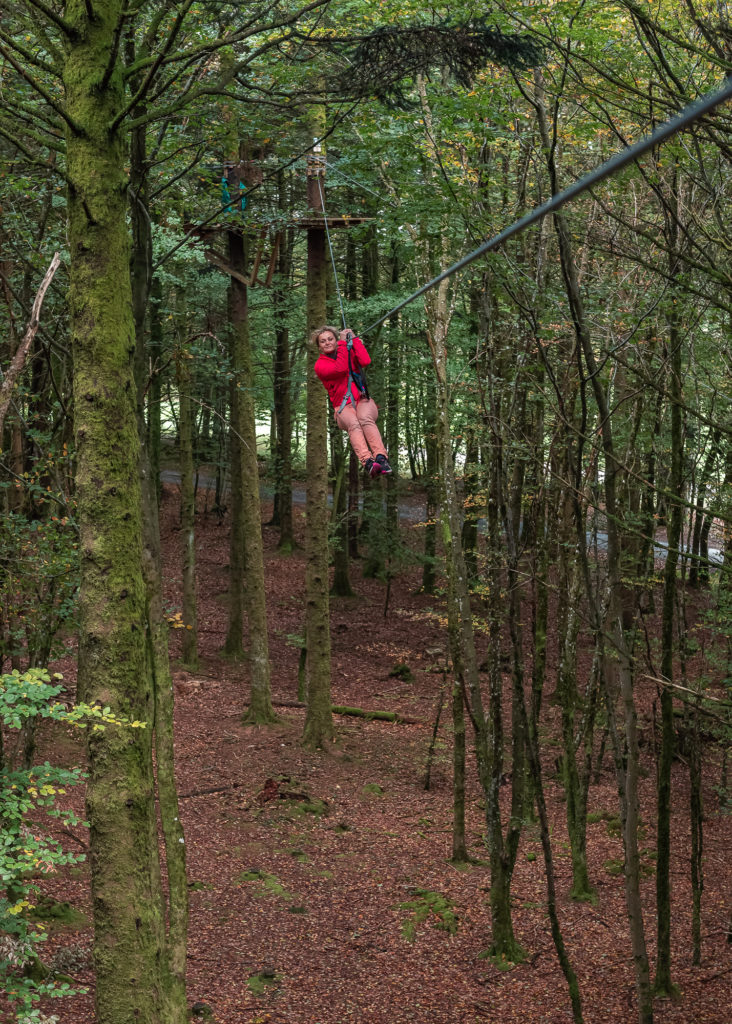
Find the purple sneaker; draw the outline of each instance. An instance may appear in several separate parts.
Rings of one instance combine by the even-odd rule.
[[[371,458],[368,458],[364,465],[364,468],[368,475],[372,478],[378,477],[382,472],[382,467],[378,462]]]
[[[375,460],[378,464],[380,468],[381,473],[385,475],[390,474],[393,472],[389,462],[386,456],[382,454],[377,455]]]

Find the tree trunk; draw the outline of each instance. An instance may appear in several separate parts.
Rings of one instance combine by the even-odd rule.
[[[149,345],[149,379],[147,409],[147,444],[149,455],[151,479],[153,483],[156,505],[159,504],[162,488],[160,475],[161,469],[161,400],[162,394],[160,365],[161,361],[163,332],[160,310],[162,299],[162,285],[160,277],[156,274],[151,283],[149,317],[150,336]]]
[[[94,913],[95,1005],[99,1024],[158,1024],[171,1019],[165,1008],[164,935],[152,764],[153,685],[146,640],[146,601],[142,570],[142,539],[136,397],[133,368],[135,346],[129,268],[126,157],[121,133],[109,127],[123,106],[122,77],[117,69],[105,76],[115,45],[115,29],[123,15],[122,0],[104,0],[93,7],[71,0],[64,14],[74,33],[67,38],[63,78],[67,112],[75,127],[67,127],[68,235],[70,258],[70,322],[74,362],[74,396],[80,562],[78,698],[110,706],[113,712],[147,724],[145,728],[111,728],[90,735],[87,815],[90,823],[91,879]]]
[[[707,491],[714,467],[719,455],[719,446],[721,438],[721,430],[713,430],[709,443],[709,448],[701,471],[696,499],[697,508],[694,518],[694,526],[691,547],[691,561],[689,573],[689,585],[695,587],[701,582],[708,582],[708,551],[707,540],[713,517],[708,513],[702,511],[707,495]]]
[[[291,230],[284,234],[278,257],[277,276],[273,294],[275,326],[274,385],[274,405],[276,426],[275,495],[277,522],[279,529],[278,550],[285,555],[291,553],[295,547],[292,510],[292,393],[290,339],[286,313],[287,309],[286,296],[290,281],[293,239]],[[278,177],[280,208],[286,207],[283,176]]]
[[[608,628],[610,641],[616,655],[614,667],[619,679],[619,687],[624,713],[625,759],[619,749],[619,738],[615,730],[616,774],[619,793],[625,857],[625,891],[633,954],[640,1024],[652,1024],[653,1012],[649,965],[645,939],[640,891],[640,871],[638,848],[638,794],[639,754],[636,711],[633,694],[632,658],[628,647],[623,617],[622,580],[616,493],[617,476],[620,468],[615,453],[611,416],[597,365],[584,311],[572,249],[571,235],[562,212],[552,215],[558,242],[562,273],[576,337],[582,353],[598,408],[605,465],[604,484],[608,539],[607,561],[609,601],[607,622],[595,623],[598,631]],[[544,102],[544,92],[540,72],[536,71],[534,101],[553,194],[558,190],[558,180]],[[614,715],[611,691],[606,684],[608,716]]]
[[[452,687],[453,751],[453,818],[451,863],[464,863],[468,861],[465,830],[465,778],[466,756],[466,732],[464,712],[464,699],[461,683],[454,679]]]
[[[342,434],[332,419],[329,420],[332,474],[333,484],[332,491],[333,497],[331,513],[331,522],[335,524],[333,551],[333,580],[331,591],[332,597],[349,597],[354,595],[349,576],[348,526],[346,473],[347,456]]]
[[[435,401],[428,401],[425,436],[424,440],[426,452],[427,466],[425,479],[426,521],[424,536],[422,587],[423,592],[428,595],[434,594],[436,581],[436,557],[437,523],[439,492],[438,474],[439,470],[436,412]],[[434,384],[429,382],[430,398],[434,398]]]
[[[234,325],[246,319],[247,294],[245,285],[232,276],[229,284],[228,299],[231,328],[229,339],[229,351],[231,368],[229,429],[230,509],[231,520],[229,564],[229,605],[228,628],[222,653],[236,660],[244,658],[243,640],[245,571],[246,557],[243,516],[242,441],[242,407],[240,399],[241,360],[240,337]],[[243,237],[230,230],[227,234],[229,262],[233,268],[245,272],[245,254]]]
[[[362,571],[364,578],[383,578],[387,552],[383,490],[380,479],[373,480],[365,476],[363,490],[362,536],[365,541],[366,553]],[[374,227],[368,229],[368,237],[362,248],[362,292],[364,299],[376,295],[379,288],[379,258],[378,239]],[[375,393],[382,393],[382,383],[386,378],[383,365],[383,347],[379,330],[369,344],[372,360],[368,376]]]
[[[306,634],[308,692],[303,744],[312,749],[321,748],[334,737],[330,698],[330,650],[328,566],[327,450],[326,397],[322,384],[313,372],[317,354],[312,346],[308,346],[307,394],[306,509]],[[307,319],[309,333],[326,321],[326,237],[324,228],[308,228],[307,295]],[[323,211],[317,176],[325,166],[313,160],[308,167],[308,204],[311,209]]]
[[[194,422],[192,397],[193,377],[191,370],[192,355],[183,347],[177,355],[176,374],[179,403],[179,459],[181,482],[181,511],[180,518],[182,550],[182,620],[184,627],[182,642],[182,661],[192,672],[198,668],[195,536],[195,493],[193,445],[193,430]]]
[[[135,198],[130,210],[133,245],[131,277],[136,348],[137,409],[140,444],[140,474],[143,538],[142,568],[147,598],[148,655],[153,679],[157,796],[164,843],[167,884],[167,923],[165,961],[168,975],[166,1020],[184,1022],[187,1016],[185,977],[188,923],[188,896],[185,840],[180,816],[175,777],[173,716],[174,693],[170,667],[167,620],[163,597],[158,507],[160,418],[159,381],[156,364],[160,349],[157,337],[157,357],[147,360],[145,346],[145,321],[150,289],[154,290],[155,303],[151,310],[159,324],[160,278],[151,279],[152,238],[147,199],[147,165],[144,126],[134,130],[131,136],[131,191]],[[158,460],[156,470],[152,469],[149,451],[150,423],[157,420]],[[145,393],[149,380],[149,362],[153,362],[153,382],[157,383],[158,398],[151,409],[152,393],[148,392],[148,426],[144,417]],[[151,345],[154,332],[151,327]]]
[[[683,484],[682,377],[682,343],[675,298],[672,298],[668,318],[668,353],[670,365],[671,465],[669,488],[671,493],[667,535],[668,543],[664,574],[661,632],[661,676],[670,683],[673,678],[674,644],[674,617],[677,587],[677,571],[683,522],[682,488]],[[656,994],[672,996],[671,965],[671,884],[670,861],[671,839],[671,773],[675,741],[672,691],[670,686],[663,686],[660,696],[661,722],[661,742],[657,786],[657,858],[656,871],[657,955],[654,987]],[[674,173],[672,190],[674,199],[673,227],[669,227],[667,234],[672,254],[678,241],[677,234],[678,198],[676,192],[676,177]],[[675,256],[671,256],[670,277],[674,278],[678,269]]]
[[[236,400],[240,435],[239,453],[242,494],[241,514],[246,575],[245,598],[248,623],[250,683],[250,704],[243,720],[248,723],[263,724],[275,722],[276,718],[272,705],[264,565],[254,394],[254,375],[250,340],[246,287],[233,279],[231,284],[239,287],[238,300],[234,306],[236,315],[231,327],[234,335]],[[236,246],[243,266],[245,260],[245,247],[242,240],[241,247]]]

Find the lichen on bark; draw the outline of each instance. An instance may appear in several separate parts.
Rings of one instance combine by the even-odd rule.
[[[124,139],[109,127],[125,104],[119,61],[109,64],[124,5],[118,0],[95,3],[92,18],[86,4],[71,0],[65,12],[71,30],[67,38],[63,75],[67,116],[68,239],[70,254],[70,313],[74,366],[74,398],[81,569],[78,688],[81,699],[110,706],[114,712],[150,725],[132,730],[111,728],[92,734],[89,745],[89,778],[87,792],[95,930],[96,1010],[100,1024],[165,1021],[161,1008],[164,985],[159,954],[164,942],[151,749],[153,712],[151,675],[146,642],[136,407],[133,362],[135,345],[131,299]]]

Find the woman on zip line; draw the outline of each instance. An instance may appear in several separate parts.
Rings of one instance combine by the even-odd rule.
[[[393,473],[377,424],[378,407],[368,393],[365,380],[360,371],[371,363],[371,359],[362,341],[347,328],[340,331],[330,326],[322,326],[311,334],[311,341],[320,354],[315,363],[315,373],[324,385],[335,410],[334,419],[339,428],[347,431],[352,448],[367,473],[372,477]]]

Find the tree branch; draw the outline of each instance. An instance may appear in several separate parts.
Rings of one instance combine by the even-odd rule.
[[[50,75],[60,78],[60,72],[58,67],[44,61],[35,55],[29,50],[21,45],[18,41],[0,28],[0,39],[9,47],[22,56],[24,60]]]
[[[45,89],[20,65],[17,62],[4,46],[0,45],[0,53],[25,81],[45,100],[48,105],[58,113],[76,135],[82,135],[83,133],[81,129],[66,112],[61,104],[55,101]]]
[[[0,122],[0,135],[5,138],[23,154],[32,166],[37,166],[48,170],[51,166],[48,162],[43,160],[36,156],[21,143],[17,139],[15,135],[7,129]],[[41,145],[46,146],[53,151],[58,152],[64,152],[64,148],[60,145],[54,146],[40,139],[34,133],[30,136]],[[53,167],[54,173],[59,174],[65,181],[65,175],[55,167]]]
[[[13,358],[0,388],[0,437],[11,398],[11,393],[16,380],[20,373],[28,354],[30,347],[39,327],[40,310],[46,293],[60,263],[60,254],[56,252],[36,294],[31,313],[31,318],[24,337]]]
[[[25,0],[29,5],[39,11],[51,22],[65,34],[70,39],[74,39],[78,38],[78,33],[75,28],[41,0]]]
[[[186,16],[195,0],[184,0],[183,6],[179,9],[176,19],[160,52],[150,67],[146,76],[136,93],[132,96],[127,105],[115,118],[110,127],[110,131],[114,132],[129,113],[142,103],[152,84],[156,73],[179,34]]]

